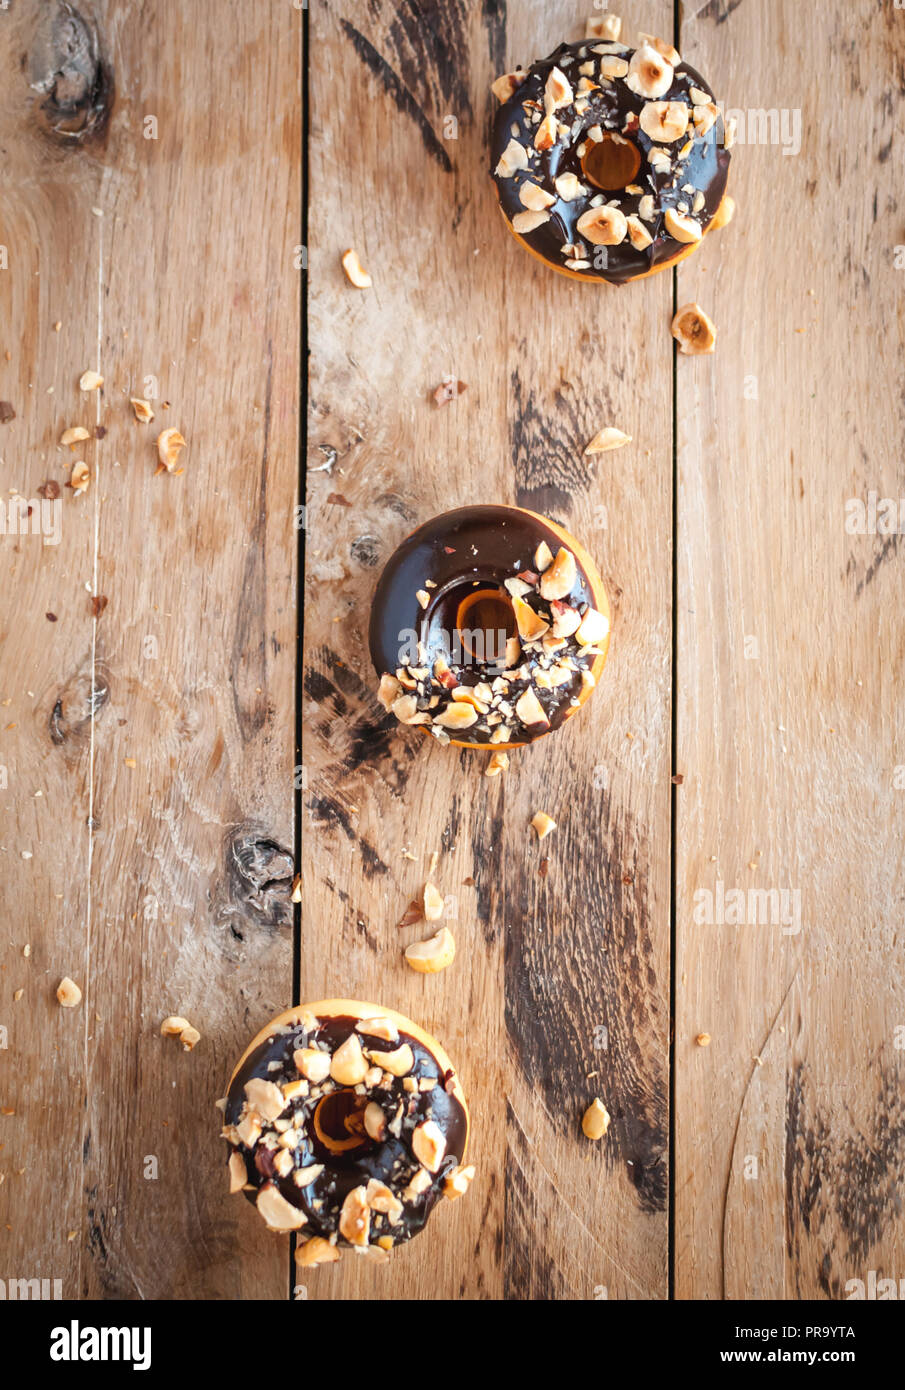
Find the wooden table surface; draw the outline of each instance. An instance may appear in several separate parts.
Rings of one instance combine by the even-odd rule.
[[[668,36],[743,119],[731,173],[737,218],[678,269],[620,290],[569,283],[524,256],[502,227],[486,170],[491,78],[583,34],[587,5],[561,0],[218,0],[214,4],[13,0],[0,11],[0,396],[16,413],[0,427],[0,501],[60,483],[60,537],[0,534],[0,1275],[59,1278],[67,1297],[289,1299],[295,1280],[288,1246],[227,1190],[215,1102],[249,1036],[291,1001],[345,994],[397,1007],[437,1033],[456,1062],[472,1104],[474,1186],[383,1268],[355,1258],[304,1274],[304,1298],[844,1298],[849,1279],[905,1275],[905,973],[902,968],[905,725],[900,532],[846,529],[848,500],[904,494],[902,378],[905,211],[900,210],[905,14],[889,0],[694,0],[627,3],[623,30]],[[425,745],[376,706],[365,638],[379,568],[412,526],[449,507],[488,500],[526,505],[562,521],[592,551],[615,603],[612,654],[596,697],[562,733],[514,755],[503,778],[483,778],[484,755]],[[439,977],[409,972],[397,923],[434,857],[459,955]],[[674,305],[697,299],[719,326],[714,357],[675,357],[669,327]],[[182,431],[184,472],[155,474],[157,431]],[[627,449],[588,460],[583,445],[606,423],[633,435]],[[582,1138],[579,1116],[597,1094],[613,1116],[602,1144]],[[175,1012],[203,1034],[190,1054],[158,1029]],[[374,278],[367,293],[348,285],[339,258],[351,245]],[[438,410],[429,393],[448,372],[468,384],[456,403]],[[79,1008],[60,1009],[54,991],[67,975],[85,992]],[[540,807],[559,822],[542,846],[526,829]],[[77,459],[91,472],[87,493],[64,486]],[[155,422],[137,424],[128,397],[151,399]],[[302,319],[310,351],[305,455]],[[58,442],[76,424],[92,434],[75,453]],[[79,392],[87,368],[104,376],[102,392]],[[744,890],[742,925],[722,904]]]

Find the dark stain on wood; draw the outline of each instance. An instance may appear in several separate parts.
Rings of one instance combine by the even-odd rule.
[[[511,375],[511,442],[517,504],[552,514],[570,510],[572,493],[586,490],[589,480],[589,470],[582,453],[589,436],[580,419],[576,407],[563,389],[556,388],[551,401],[538,404],[530,387],[524,384],[517,368]]]
[[[788,1076],[786,1104],[785,1221],[787,1251],[799,1297],[810,1286],[811,1274],[806,1265],[816,1257],[825,1225],[832,1234],[832,1249],[824,1253],[816,1271],[819,1284],[832,1299],[844,1298],[847,1279],[864,1278],[875,1246],[902,1212],[901,1175],[905,1165],[905,1063],[879,1055],[873,1058],[866,1068],[873,1093],[873,1113],[869,1124],[852,1120],[843,1124],[845,1111],[836,1098],[825,1109],[807,1064],[799,1063]],[[840,1229],[848,1239],[839,1241]]]
[[[708,20],[713,20],[718,24],[724,23],[741,4],[743,0],[711,0],[697,13],[696,18]]]
[[[579,882],[573,875],[538,876],[533,855],[504,857],[499,893],[505,907],[506,1027],[528,1084],[542,1093],[551,1125],[570,1136],[588,1102],[598,1093],[615,1118],[600,1159],[607,1164],[622,1160],[636,1189],[641,1210],[651,1213],[667,1209],[668,1085],[661,1054],[640,1041],[666,1033],[648,925],[647,870],[630,849],[635,837],[618,824],[608,824],[608,806],[576,804],[567,824],[560,827],[556,858],[583,868]],[[583,827],[600,822],[600,845],[609,846],[609,855],[587,856],[584,845],[570,843],[570,824],[581,837]],[[631,867],[632,886],[622,886],[624,865]],[[549,922],[564,923],[560,936],[551,935]]]
[[[544,1236],[543,1210],[538,1200],[538,1192],[549,1186],[549,1179],[542,1171],[537,1157],[511,1104],[507,1101],[507,1133],[509,1141],[506,1154],[505,1185],[504,1300],[552,1301],[570,1296],[562,1272],[553,1259]]]
[[[453,167],[448,154],[418,102],[395,71],[365,36],[344,18],[341,27],[361,60],[377,79],[400,113],[412,120],[419,130],[425,149],[446,173],[452,173]]]
[[[469,44],[466,26],[466,9],[470,7],[464,0],[433,0],[428,16],[422,0],[397,0],[393,20],[389,27],[388,36],[396,55],[401,76],[411,91],[418,92],[427,88],[435,98],[434,107],[440,100],[446,107],[439,115],[452,114],[459,119],[472,115],[469,66]],[[427,91],[423,105],[427,105]]]
[[[100,31],[93,19],[85,17],[75,6],[55,0],[46,10],[33,43],[28,62],[29,86],[45,98],[40,104],[38,123],[47,134],[63,145],[76,146],[100,139],[106,130],[114,98],[113,72],[105,53]]]
[[[504,73],[506,68],[507,0],[482,0],[482,22],[487,34],[488,50],[494,78]]]

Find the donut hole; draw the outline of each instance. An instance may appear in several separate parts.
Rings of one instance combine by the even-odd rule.
[[[372,1143],[365,1130],[363,1116],[368,1100],[366,1096],[360,1096],[352,1089],[342,1089],[324,1096],[314,1110],[313,1125],[317,1140],[331,1153],[336,1154],[362,1148]]]
[[[603,141],[590,143],[581,162],[582,171],[586,180],[601,191],[610,192],[621,190],[635,181],[641,164],[641,153],[634,143],[622,136],[605,133]]]
[[[485,585],[473,589],[459,602],[456,613],[456,635],[464,655],[480,665],[505,661],[506,641],[517,633],[517,627],[512,602],[507,592],[499,587]]]

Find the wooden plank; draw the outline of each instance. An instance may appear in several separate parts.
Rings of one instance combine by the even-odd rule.
[[[903,763],[900,545],[895,536],[846,534],[847,499],[903,495],[899,371],[903,341],[901,279],[893,261],[902,223],[889,154],[900,147],[905,119],[897,77],[905,51],[902,17],[890,6],[852,8],[836,1],[819,9],[749,0],[743,5],[710,4],[685,17],[681,52],[715,82],[728,107],[802,112],[802,152],[786,155],[780,143],[739,145],[731,176],[740,209],[735,224],[679,270],[679,301],[698,298],[720,327],[716,357],[678,362],[679,473],[678,762],[684,774],[677,811],[676,1213],[677,1293],[682,1298],[844,1298],[847,1281],[905,1269],[905,1223],[902,1218],[903,1122],[905,983],[895,961],[900,950],[903,800],[895,769]],[[726,889],[770,889],[801,894],[786,899],[786,927],[754,923],[760,904],[745,905],[746,926],[696,922],[720,881]],[[700,1032],[712,1034],[710,1048],[695,1047]]]
[[[536,266],[504,235],[486,170],[491,77],[583,33],[571,2],[502,4],[444,0],[363,7],[343,2],[312,5],[312,109],[320,114],[311,149],[311,453],[307,505],[304,901],[300,997],[349,994],[400,1008],[436,1032],[456,1061],[471,1101],[476,1181],[468,1198],[434,1215],[429,1233],[381,1269],[350,1259],[307,1275],[306,1297],[564,1298],[666,1296],[670,742],[671,426],[670,278],[662,276],[622,291],[573,284]],[[370,600],[382,563],[416,523],[453,506],[484,501],[519,502],[555,516],[590,546],[616,603],[615,637],[609,666],[592,704],[561,734],[513,755],[513,769],[500,781],[482,779],[483,756],[431,746],[398,731],[375,704],[366,640]],[[456,963],[439,978],[416,978],[401,961],[400,914],[422,885],[435,850],[437,883],[455,899]],[[617,423],[640,443],[589,470],[581,449],[603,423]],[[579,1134],[579,1115],[597,1093],[614,1116],[607,1145],[593,1147]],[[346,284],[338,262],[349,246],[357,248],[375,286],[364,294]],[[469,383],[464,397],[443,411],[428,396],[448,371]],[[670,33],[671,5],[637,5],[638,28]],[[560,822],[541,852],[526,827],[541,804]],[[344,91],[341,118],[332,94]]]
[[[22,405],[14,473],[32,486],[63,460],[52,444],[85,405],[75,383],[89,364],[105,376],[103,396],[89,403],[107,434],[88,454],[94,476],[87,498],[65,500],[64,543],[41,554],[21,543],[13,565],[25,624],[5,616],[4,671],[17,707],[23,684],[36,692],[15,745],[15,814],[5,819],[3,890],[19,913],[2,980],[4,1000],[22,975],[21,944],[32,942],[27,1005],[15,1005],[19,1115],[5,1168],[32,1154],[25,1177],[0,1189],[0,1220],[13,1210],[14,1269],[64,1277],[64,1293],[95,1297],[285,1297],[289,1273],[286,1247],[268,1238],[254,1212],[226,1199],[214,1103],[246,1038],[291,992],[295,591],[299,285],[293,258],[300,236],[300,13],[291,7],[248,7],[235,1],[218,23],[199,24],[190,5],[155,8],[152,23],[139,4],[95,6],[98,41],[116,94],[105,130],[65,148],[33,129],[38,105],[18,58],[33,51],[39,6],[23,6],[3,76],[15,93],[15,270],[0,276],[12,323],[24,325],[22,348],[7,369]],[[170,424],[188,439],[183,476],[154,475],[156,433]],[[186,1015],[203,1034],[192,1056],[158,1035],[161,1018],[172,1011]],[[80,1010],[64,1015],[51,988],[67,972],[86,992]],[[158,389],[151,429],[133,421],[128,396],[149,394]],[[53,744],[48,718],[63,691],[68,722],[61,744]],[[82,707],[93,670],[106,694],[89,718]],[[85,582],[109,604],[93,618]],[[28,839],[37,853],[27,865],[13,856]],[[29,798],[40,786],[48,813],[43,821]],[[43,610],[59,611],[50,643]]]

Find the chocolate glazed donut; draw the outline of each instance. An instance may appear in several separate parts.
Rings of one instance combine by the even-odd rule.
[[[440,1197],[454,1198],[466,1191],[475,1169],[462,1167],[470,1125],[465,1096],[449,1058],[436,1040],[404,1016],[373,1004],[333,998],[293,1008],[278,1015],[252,1041],[232,1074],[224,1106],[224,1137],[230,1142],[230,1192],[244,1192],[272,1230],[299,1232],[296,1262],[303,1267],[337,1260],[343,1246],[380,1260],[422,1230]]]
[[[668,267],[693,252],[706,232],[729,221],[734,204],[725,194],[730,160],[731,129],[727,129],[707,83],[667,42],[644,35],[637,50],[615,41],[562,44],[549,58],[497,79],[492,89],[502,104],[494,124],[491,166],[503,214],[512,233],[530,252],[557,271],[584,280],[622,284]]]
[[[370,654],[380,680],[378,699],[403,723],[423,728],[442,742],[466,747],[521,746],[557,729],[591,696],[604,665],[609,644],[610,610],[602,580],[586,551],[560,525],[519,507],[486,505],[461,508],[434,518],[417,529],[390,557],[378,584],[371,610]]]

